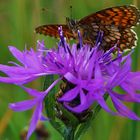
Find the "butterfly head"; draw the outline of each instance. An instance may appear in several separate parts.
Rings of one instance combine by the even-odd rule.
[[[76,22],[78,21],[67,17],[66,18],[66,23],[69,28],[70,29],[74,29],[76,26],[78,22]]]
[[[82,33],[81,27],[79,26],[79,22],[78,21],[67,17],[66,19],[66,23],[68,27],[72,32],[75,38],[77,38],[78,34],[78,30]]]

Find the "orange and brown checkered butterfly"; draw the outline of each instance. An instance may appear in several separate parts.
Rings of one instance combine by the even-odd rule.
[[[59,37],[58,31],[58,27],[62,26],[63,31],[65,36],[69,39],[70,38],[77,39],[77,30],[81,30],[80,31],[82,35],[84,43],[88,43],[94,45],[96,41],[97,36],[99,32],[99,31],[103,31],[103,38],[102,43],[101,45],[104,50],[108,50],[110,48],[119,41],[118,46],[120,49],[122,51],[126,49],[130,49],[136,45],[137,38],[135,33],[132,29],[132,27],[137,25],[140,21],[140,11],[134,6],[118,6],[116,7],[108,8],[92,14],[83,18],[80,20],[74,20],[67,18],[66,19],[66,25],[61,24],[51,25],[44,25],[40,26],[35,29],[36,33],[38,33],[55,37]]]

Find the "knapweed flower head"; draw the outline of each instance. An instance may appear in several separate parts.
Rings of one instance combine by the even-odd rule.
[[[56,100],[59,102],[66,108],[72,112],[77,113],[81,113],[91,107],[94,103],[98,103],[104,110],[114,115],[118,115],[122,116],[127,117],[134,120],[140,120],[140,118],[133,112],[126,107],[123,102],[140,102],[140,95],[137,93],[140,89],[140,72],[131,72],[131,53],[125,56],[117,50],[117,44],[107,51],[104,51],[101,46],[101,43],[103,34],[104,33],[100,32],[97,40],[95,46],[91,46],[87,44],[82,44],[82,37],[80,36],[80,32],[78,32],[79,40],[79,44],[73,44],[72,46],[66,42],[66,40],[63,35],[63,32],[61,28],[59,28],[60,37],[60,41],[57,47],[50,49],[46,48],[44,42],[37,41],[37,49],[35,50],[31,48],[30,50],[25,49],[23,52],[19,51],[17,48],[10,46],[9,49],[14,57],[21,63],[20,65],[14,62],[10,62],[14,65],[10,66],[0,64],[0,71],[6,74],[8,77],[0,77],[0,82],[15,84],[19,86],[24,89],[27,93],[33,97],[32,99],[10,104],[9,107],[15,111],[23,111],[28,110],[35,107],[35,109],[31,119],[30,125],[27,136],[28,140],[32,133],[35,129],[38,120],[46,120],[42,113],[44,99],[52,88],[61,81],[66,81],[74,86],[68,90]],[[37,91],[37,90],[25,87],[25,84],[30,82],[41,76],[45,76],[46,75],[58,75],[59,78],[54,81],[45,91]],[[106,94],[111,98],[113,104],[116,111],[112,111],[107,104],[104,98]],[[124,93],[120,93],[114,90],[117,86],[123,89]],[[71,105],[71,102],[77,98],[80,102],[74,106]],[[114,55],[113,51],[117,51],[116,55]]]

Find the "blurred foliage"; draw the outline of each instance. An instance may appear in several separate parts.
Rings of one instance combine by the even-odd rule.
[[[65,23],[65,17],[70,17],[71,14],[70,5],[72,5],[72,17],[78,19],[79,19],[93,12],[95,12],[104,8],[120,5],[124,5],[135,4],[140,9],[140,0],[127,0],[123,1],[109,0],[63,0],[0,0],[0,50],[0,63],[6,64],[10,60],[14,60],[8,50],[9,45],[15,46],[22,50],[26,45],[29,49],[31,47],[35,47],[37,39],[44,39],[48,47],[52,47],[56,44],[56,40],[52,38],[41,35],[36,35],[34,32],[35,27],[42,24],[55,23]],[[8,103],[18,101],[29,98],[27,94],[21,89],[17,87],[12,85],[0,84],[0,140],[20,140],[20,133],[28,126],[32,111],[28,111],[19,113],[13,112],[8,109]],[[109,114],[102,110],[98,115],[91,125],[88,131],[83,134],[82,140],[140,140],[140,133],[136,133],[140,130],[140,122],[131,120],[124,118],[113,116]],[[138,42],[138,46],[135,50],[133,57],[133,69],[140,70],[140,62],[139,64],[140,56],[140,42]],[[62,139],[56,130],[54,130],[48,122],[45,124],[50,136],[49,140],[60,140]],[[41,90],[42,86],[42,78],[30,84],[31,87],[35,87]],[[133,105],[132,108],[140,115],[139,105]],[[136,31],[138,35],[138,38],[140,38],[140,27],[136,27]],[[34,134],[30,140],[35,140]]]

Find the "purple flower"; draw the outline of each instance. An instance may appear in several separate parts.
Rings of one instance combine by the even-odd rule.
[[[42,52],[38,51],[36,52],[32,49],[29,50],[29,51],[25,49],[23,52],[19,51],[17,48],[10,46],[9,49],[12,54],[21,64],[21,65],[18,64],[14,62],[9,62],[15,65],[13,66],[9,66],[0,64],[0,71],[4,72],[9,77],[0,77],[0,82],[9,83],[11,84],[12,83],[20,85],[20,84],[24,84],[31,81],[40,76],[48,74],[45,72],[47,72],[46,68],[42,65]],[[40,45],[39,47],[41,47]]]
[[[78,31],[80,46],[78,49],[77,44],[70,46],[66,41],[63,35],[62,29],[60,27],[59,31],[60,35],[60,41],[57,48],[49,49],[45,48],[44,42],[38,42],[37,49],[36,51],[32,49],[21,52],[14,47],[9,47],[9,49],[13,55],[21,64],[18,64],[14,62],[10,62],[14,66],[0,65],[0,70],[8,76],[6,77],[0,77],[0,82],[19,85],[21,87],[29,94],[34,98],[29,100],[28,100],[10,104],[9,107],[15,111],[24,111],[36,107],[32,117],[27,137],[28,140],[36,126],[38,120],[45,118],[42,115],[43,106],[43,102],[45,97],[48,93],[60,80],[65,79],[69,83],[73,84],[75,86],[63,94],[61,98],[58,99],[58,102],[61,102],[67,109],[72,111],[76,113],[80,113],[88,109],[95,101],[106,111],[114,115],[118,115],[130,118],[136,120],[140,119],[137,115],[126,107],[122,102],[140,102],[140,95],[136,92],[140,90],[140,72],[131,72],[131,53],[124,57],[118,50],[116,57],[112,54],[117,49],[117,45],[112,47],[111,49],[105,52],[102,50],[101,46],[102,32],[99,36],[96,43],[93,47],[87,44],[83,45],[81,37]],[[57,75],[60,77],[50,85],[46,91],[39,92],[34,89],[27,88],[23,85],[39,77],[45,75]],[[105,93],[109,95],[116,110],[114,113],[108,106],[104,98]],[[71,102],[77,98],[81,102],[75,106],[71,106]],[[123,89],[125,93],[119,93],[114,90],[117,86]]]

